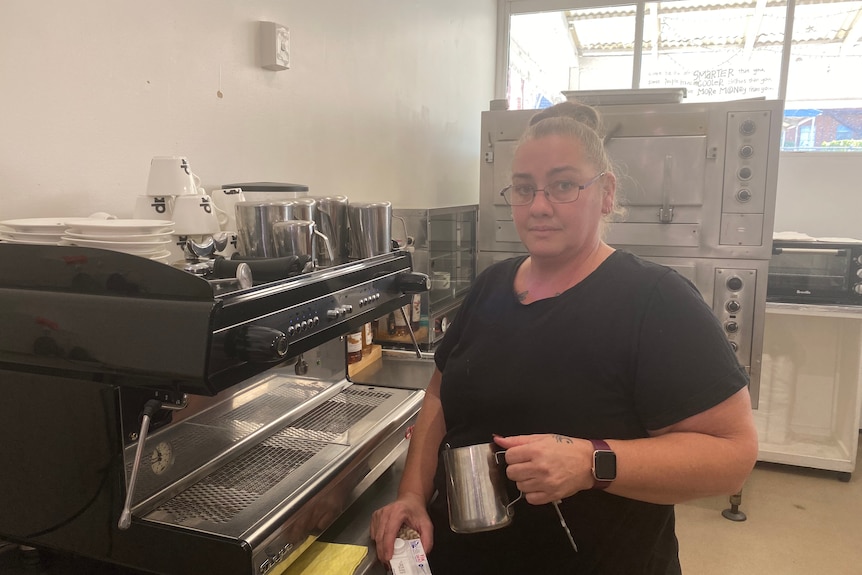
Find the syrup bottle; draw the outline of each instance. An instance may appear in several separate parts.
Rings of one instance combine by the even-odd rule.
[[[363,358],[362,349],[363,331],[351,333],[347,337],[347,364],[353,364],[359,362]]]

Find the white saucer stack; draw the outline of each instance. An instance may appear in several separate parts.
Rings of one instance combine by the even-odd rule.
[[[60,218],[29,218],[27,219],[20,219],[0,221],[0,241],[10,243],[48,245],[57,245],[61,240],[66,228],[65,221]]]
[[[173,222],[163,220],[123,219],[101,220],[78,218],[65,219],[65,229],[59,242],[60,245],[73,245],[106,249],[140,256],[159,261],[166,262],[171,256],[169,248],[173,242],[172,235],[174,231]]]

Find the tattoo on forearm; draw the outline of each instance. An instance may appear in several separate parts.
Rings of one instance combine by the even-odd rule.
[[[569,437],[560,435],[555,433],[554,437],[555,441],[559,443],[563,443],[572,444],[573,440]]]

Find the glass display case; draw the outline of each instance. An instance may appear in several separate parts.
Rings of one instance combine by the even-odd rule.
[[[431,279],[432,291],[415,296],[412,307],[406,311],[421,348],[428,351],[441,339],[475,278],[477,267],[477,240],[478,204],[430,209],[393,209],[392,238],[400,245],[413,250],[414,270],[428,275]],[[393,313],[376,321],[374,341],[386,347],[412,347],[412,341],[401,314]]]

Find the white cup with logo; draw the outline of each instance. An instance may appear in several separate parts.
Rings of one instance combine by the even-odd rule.
[[[196,195],[203,192],[200,188],[200,178],[193,173],[186,158],[181,156],[158,156],[152,158],[148,178],[146,195],[158,197],[171,196]]]
[[[137,219],[160,220],[171,221],[173,213],[174,196],[159,196],[139,195],[136,199],[135,206],[133,212],[133,218]]]
[[[194,236],[217,233],[220,229],[219,217],[214,205],[209,196],[205,195],[183,195],[175,197],[172,218],[175,223],[174,233],[178,235],[189,235]]]
[[[222,224],[222,229],[226,231],[237,229],[236,218],[236,203],[245,201],[245,196],[240,188],[224,188],[211,191],[211,196],[213,201],[217,207],[224,211],[228,220]]]

